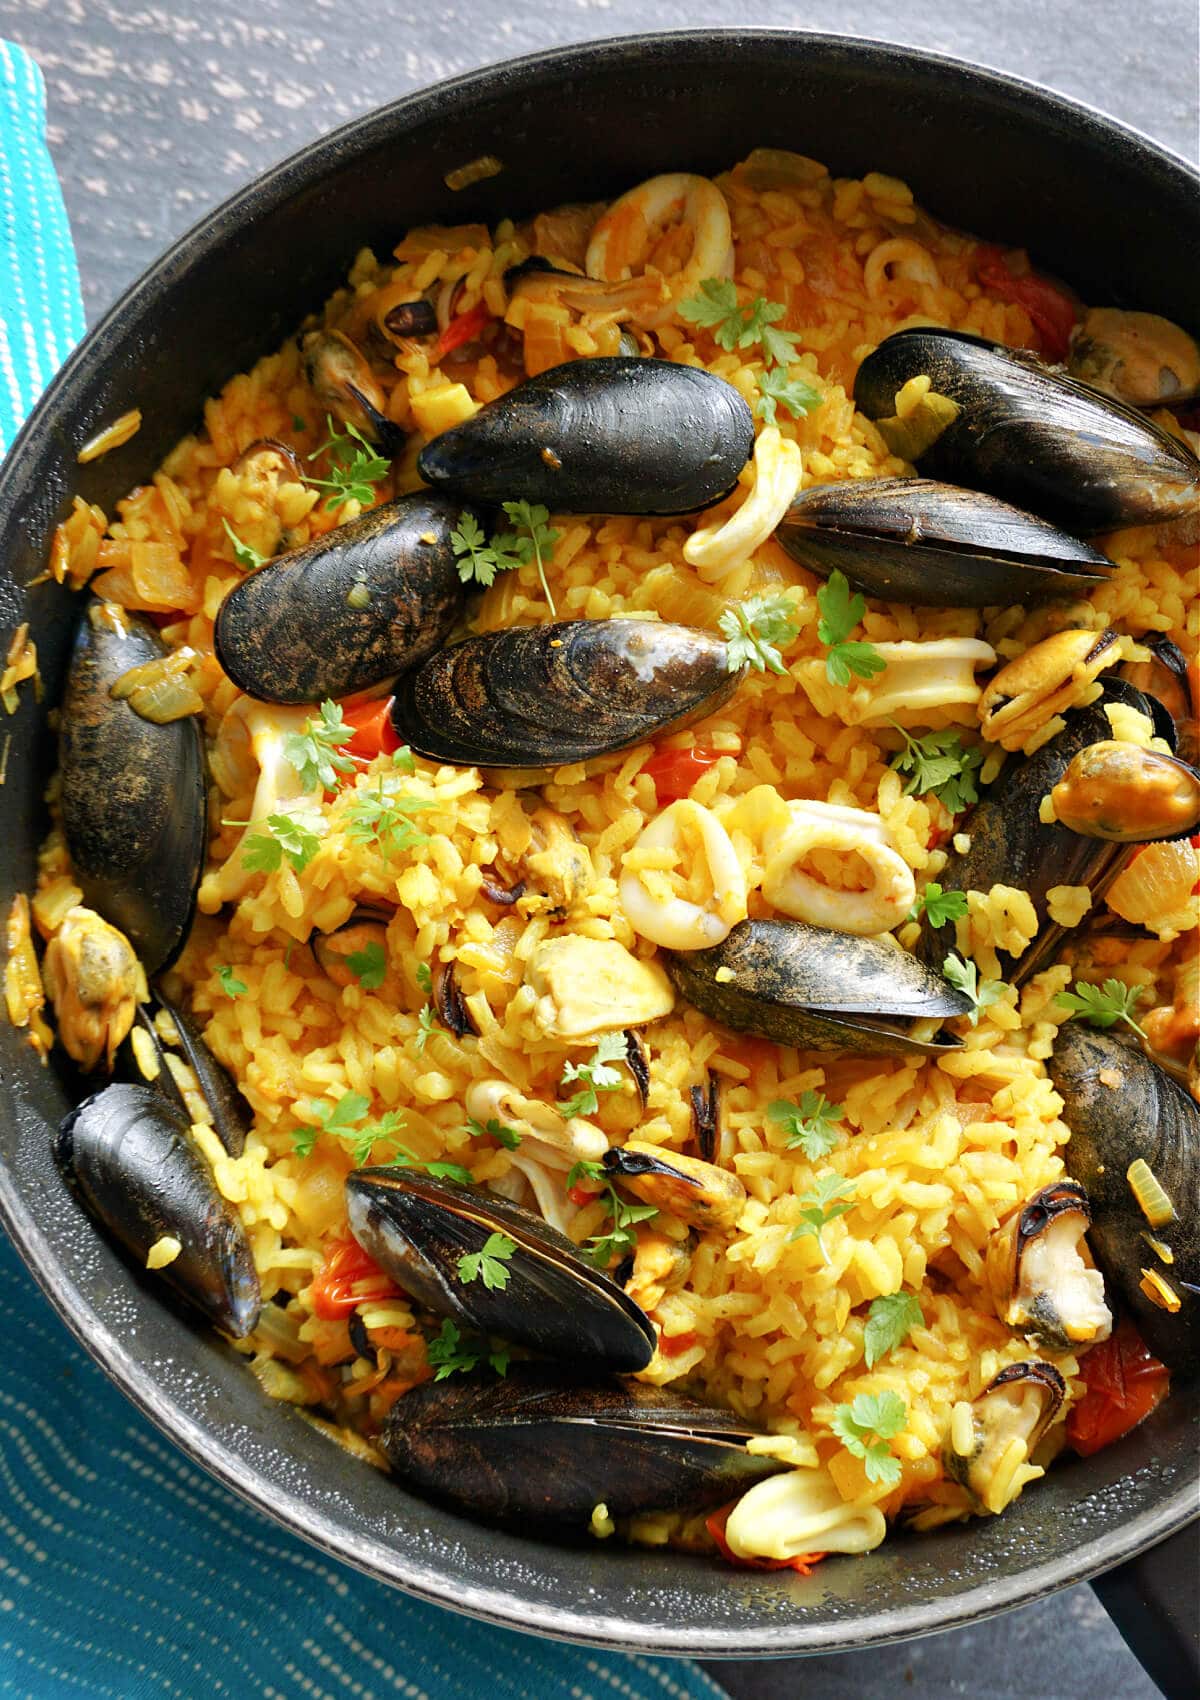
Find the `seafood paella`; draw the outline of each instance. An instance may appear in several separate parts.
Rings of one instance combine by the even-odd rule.
[[[7,913],[6,1012],[43,1058],[73,1071],[79,1102],[53,1136],[64,1181],[145,1276],[221,1331],[271,1396],[416,1493],[528,1533],[673,1545],[747,1566],[798,1568],[878,1546],[889,1530],[999,1514],[1056,1462],[1115,1442],[1194,1371],[1200,1344],[1197,676],[1200,350],[1186,330],[1150,313],[1086,304],[1027,257],[936,223],[895,177],[837,178],[803,155],[762,148],[715,180],[680,172],[522,221],[421,227],[356,258],[347,284],[283,346],[206,403],[201,427],[108,514],[78,498],[57,529],[47,573],[81,595],[36,888]],[[37,681],[36,648],[19,628],[0,685],[7,710]],[[79,447],[84,461],[136,435],[136,412]]]

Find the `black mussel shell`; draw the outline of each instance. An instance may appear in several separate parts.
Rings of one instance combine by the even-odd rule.
[[[1200,1105],[1137,1046],[1072,1020],[1060,1027],[1047,1070],[1064,1104],[1063,1117],[1072,1133],[1063,1155],[1069,1172],[1086,1188],[1093,1214],[1088,1240],[1100,1268],[1121,1296],[1151,1350],[1174,1370],[1189,1374],[1200,1366]],[[1175,1207],[1176,1219],[1152,1228],[1137,1202],[1126,1176],[1131,1163],[1142,1158]],[[1151,1300],[1141,1285],[1148,1270],[1156,1274],[1180,1302],[1176,1312]],[[1169,1264],[1155,1251],[1150,1239],[1169,1249]]]
[[[569,1535],[585,1536],[595,1506],[602,1502],[614,1518],[654,1511],[697,1512],[735,1498],[755,1483],[786,1468],[778,1459],[746,1453],[745,1442],[757,1432],[730,1412],[708,1407],[671,1390],[535,1364],[512,1364],[503,1379],[484,1375],[423,1384],[396,1402],[385,1423],[380,1443],[397,1476],[409,1487],[477,1519]]]
[[[142,1072],[130,1035],[119,1052],[119,1069],[133,1084],[146,1084],[182,1113],[186,1113],[186,1103],[167,1061],[168,1047],[162,1042],[154,1024],[154,1015],[160,1007],[170,1017],[179,1036],[178,1055],[191,1066],[211,1115],[213,1128],[226,1151],[235,1159],[242,1154],[253,1116],[250,1106],[223,1065],[216,1059],[204,1040],[193,1017],[181,1007],[169,1001],[159,989],[153,992],[151,1005],[139,1005],[135,1020],[135,1030],[140,1029],[146,1036],[159,1071],[150,1079]]]
[[[162,657],[168,650],[152,627],[118,609],[92,602],[85,610],[75,638],[61,713],[59,753],[62,821],[73,868],[87,904],[125,934],[149,975],[173,961],[188,935],[204,859],[207,829],[204,763],[200,726],[193,716],[158,725],[139,716],[127,701],[112,699],[109,688],[124,672]]]
[[[792,558],[824,578],[837,569],[866,594],[909,604],[982,607],[1080,596],[1111,573],[1113,563],[1097,550],[1040,519],[985,494],[924,478],[864,480],[814,487],[798,496],[774,536]]]
[[[55,1141],[55,1157],[90,1214],[144,1266],[149,1249],[164,1236],[176,1237],[182,1248],[176,1259],[158,1272],[177,1292],[235,1338],[242,1338],[255,1328],[260,1308],[259,1279],[241,1221],[217,1189],[212,1173],[196,1145],[187,1116],[150,1088],[118,1083],[85,1100],[62,1121]]]
[[[1112,728],[1104,709],[1104,702],[1124,702],[1149,714],[1149,700],[1123,681],[1107,678],[1103,699],[1067,715],[1064,729],[1028,757],[1010,756],[998,778],[982,796],[960,828],[971,839],[967,853],[952,852],[938,878],[944,890],[987,892],[996,883],[1024,889],[1032,900],[1040,925],[1037,935],[1006,976],[1018,985],[1046,966],[1062,936],[1063,929],[1048,919],[1048,893],[1055,886],[1087,884],[1095,903],[1129,857],[1129,845],[1079,834],[1058,823],[1046,824],[1040,818],[1040,806],[1081,750],[1112,737]],[[954,922],[935,928],[923,917],[916,952],[923,961],[940,968],[948,952],[956,949]]]
[[[727,645],[708,632],[657,621],[619,620],[565,622],[487,632],[441,652],[398,682],[391,714],[397,735],[421,755],[461,765],[492,767],[551,767],[585,760],[629,747],[714,711],[730,697],[742,677],[742,670],[729,671]]]
[[[458,617],[468,594],[456,567],[449,534],[459,524],[461,509],[443,497],[422,492],[381,505],[250,574],[229,592],[218,611],[214,633],[216,653],[224,670],[242,692],[261,700],[283,703],[313,703],[363,690],[418,664],[438,648]]]
[[[729,493],[753,450],[753,420],[746,402],[732,386],[708,372],[667,360],[620,357],[578,360],[547,370],[483,407],[472,419],[437,436],[421,452],[417,468],[428,483],[468,502],[490,504],[523,499],[560,512],[639,514],[684,514],[710,505]]]
[[[896,393],[914,376],[929,375],[933,391],[958,404],[959,414],[918,459],[922,471],[932,477],[986,491],[1081,534],[1173,519],[1196,507],[1200,463],[1184,443],[1155,426],[1144,415],[1042,363],[1032,355],[959,332],[914,328],[894,333],[861,363],[855,382],[855,404],[873,421],[894,417]]]
[[[794,921],[748,920],[737,924],[721,944],[701,951],[664,954],[665,967],[680,993],[699,1010],[730,1027],[802,1049],[855,1052],[872,1055],[940,1055],[961,1042],[944,1036],[930,1041],[912,1037],[912,1023],[927,1019],[943,1020],[970,1013],[971,1001],[907,953],[869,938],[856,937]]]
[[[414,1170],[375,1167],[358,1170],[346,1178],[345,1193],[350,1229],[363,1249],[425,1308],[477,1330],[546,1354],[592,1366],[595,1371],[637,1371],[648,1365],[655,1347],[655,1331],[642,1310],[606,1275],[584,1260],[577,1247],[540,1217],[483,1187],[448,1183]],[[499,1232],[515,1243],[517,1249],[507,1264],[508,1280],[503,1288],[489,1289],[481,1279],[465,1282],[457,1269],[461,1256],[479,1252],[490,1235]]]

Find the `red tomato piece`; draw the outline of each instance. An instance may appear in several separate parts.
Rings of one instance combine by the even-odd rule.
[[[368,762],[379,754],[391,754],[402,745],[392,725],[390,715],[393,698],[368,700],[351,708],[343,708],[343,718],[346,724],[354,728],[353,735],[341,748],[350,756]]]
[[[315,1314],[325,1320],[336,1320],[350,1315],[361,1303],[400,1297],[402,1292],[353,1239],[333,1242],[312,1286],[312,1301]]]
[[[980,284],[992,295],[1023,307],[1037,331],[1043,355],[1051,361],[1060,362],[1066,358],[1070,335],[1077,318],[1076,306],[1067,293],[1047,280],[1032,273],[1027,276],[1013,276],[1001,251],[989,245],[981,245],[978,251],[977,273]]]
[[[688,1331],[674,1336],[662,1335],[660,1342],[660,1348],[664,1356],[670,1357],[682,1354],[696,1344],[698,1337],[697,1333]]]
[[[664,750],[651,757],[640,770],[649,775],[654,783],[659,804],[686,798],[700,777],[726,753],[702,744],[694,744],[688,748]]]
[[[1149,1352],[1132,1322],[1123,1318],[1108,1340],[1090,1349],[1081,1359],[1081,1375],[1088,1391],[1072,1409],[1065,1424],[1068,1443],[1082,1456],[1089,1456],[1113,1443],[1146,1419],[1169,1392],[1169,1370]]]
[[[452,319],[439,337],[435,345],[431,364],[435,364],[447,353],[479,336],[491,317],[490,313],[485,303],[480,302],[473,309]]]
[[[582,1184],[578,1184],[568,1189],[567,1195],[570,1201],[578,1207],[584,1207],[594,1200],[598,1195],[599,1189],[594,1189]]]
[[[777,1560],[750,1558],[743,1558],[733,1553],[725,1537],[725,1531],[728,1520],[737,1502],[735,1501],[720,1508],[706,1519],[706,1526],[725,1561],[737,1568],[763,1570],[776,1570],[790,1568],[805,1576],[809,1575],[813,1567],[827,1555],[824,1551],[798,1555],[789,1559]]]

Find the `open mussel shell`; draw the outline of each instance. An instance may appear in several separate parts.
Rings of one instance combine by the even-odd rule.
[[[754,432],[750,409],[735,388],[707,371],[664,360],[621,357],[576,360],[545,371],[483,407],[473,418],[439,435],[422,450],[417,468],[428,483],[470,503],[491,504],[524,499],[563,513],[676,514],[704,508],[729,493],[753,450]]]
[[[959,332],[912,327],[889,336],[860,365],[854,388],[855,404],[873,421],[894,418],[896,393],[913,377],[929,376],[932,391],[957,404],[958,414],[918,458],[922,473],[990,493],[1084,535],[1124,525],[1154,523],[1179,517],[1196,506],[1200,463],[1187,447],[1134,410],[1021,352]]]
[[[654,1511],[697,1512],[735,1498],[756,1482],[787,1467],[775,1458],[748,1454],[744,1445],[757,1432],[732,1413],[705,1406],[671,1390],[535,1364],[512,1364],[505,1377],[479,1376],[423,1384],[396,1402],[386,1420],[380,1444],[398,1477],[417,1492],[487,1521],[583,1537],[598,1502],[616,1518]]]
[[[377,507],[250,574],[229,592],[218,611],[214,634],[217,657],[228,676],[245,694],[269,702],[301,704],[342,697],[367,688],[419,663],[441,645],[462,609],[467,593],[457,569],[449,535],[461,518],[457,504],[423,491]]]
[[[120,1070],[132,1083],[148,1085],[181,1113],[187,1114],[187,1106],[167,1057],[174,1050],[163,1042],[153,1019],[160,1008],[167,1014],[178,1035],[177,1056],[191,1067],[212,1119],[213,1128],[226,1151],[234,1158],[241,1157],[253,1118],[251,1109],[231,1076],[207,1046],[193,1017],[156,989],[150,1005],[139,1005],[134,1030],[145,1036],[135,1042],[132,1032],[119,1053]]]
[[[791,557],[823,578],[839,568],[858,589],[883,599],[921,605],[978,607],[1030,603],[1053,597],[1075,598],[1102,581],[1113,569],[1112,561],[1088,544],[1019,509],[979,492],[923,478],[864,480],[812,487],[795,500],[774,536]]]
[[[1121,843],[1080,834],[1059,823],[1046,823],[1040,818],[1041,801],[1057,786],[1079,752],[1112,736],[1112,726],[1104,710],[1104,702],[1121,702],[1150,714],[1149,700],[1123,681],[1107,678],[1103,699],[1065,716],[1065,728],[1028,757],[1013,756],[973,809],[962,827],[970,842],[966,853],[952,852],[938,878],[944,890],[987,892],[998,883],[1027,891],[1039,919],[1039,932],[1005,977],[1019,984],[1047,965],[1064,931],[1048,917],[1049,892],[1056,886],[1089,886],[1095,904],[1130,854]],[[936,928],[924,916],[915,950],[922,960],[938,968],[957,944],[953,921]]]
[[[413,1170],[374,1167],[355,1171],[346,1179],[345,1194],[350,1230],[363,1249],[425,1308],[486,1334],[498,1336],[548,1355],[592,1366],[594,1371],[640,1371],[651,1361],[656,1333],[644,1312],[609,1277],[585,1261],[574,1244],[538,1216],[481,1186],[451,1184]],[[457,1266],[462,1255],[478,1253],[492,1233],[501,1233],[516,1244],[504,1288],[489,1289],[482,1280],[464,1282]]]
[[[1063,1117],[1072,1132],[1063,1154],[1069,1173],[1087,1189],[1093,1214],[1088,1241],[1099,1265],[1130,1311],[1151,1350],[1174,1370],[1190,1374],[1200,1367],[1200,1105],[1139,1048],[1074,1020],[1061,1025],[1046,1069],[1064,1104]],[[1146,1164],[1175,1211],[1173,1218],[1152,1225],[1140,1206],[1127,1173],[1138,1158]]]
[[[391,716],[398,736],[421,755],[461,765],[492,767],[555,767],[627,748],[714,711],[732,695],[744,670],[728,671],[728,647],[712,633],[649,620],[566,621],[489,632],[442,651],[398,682]]]
[[[111,698],[110,688],[125,671],[163,657],[168,650],[152,627],[118,609],[93,601],[86,607],[75,638],[61,711],[59,755],[62,822],[74,872],[87,903],[126,936],[148,974],[155,974],[179,953],[190,929],[205,850],[207,828],[204,765],[200,727],[193,716],[158,725],[139,716],[127,702]]]
[[[1200,825],[1200,772],[1174,756],[1112,739],[1090,745],[1076,754],[1051,794],[1057,819],[1075,833],[1118,842],[1143,843],[1192,835]]]
[[[149,1087],[118,1083],[85,1100],[62,1121],[56,1139],[55,1156],[89,1213],[144,1266],[150,1249],[163,1238],[175,1238],[182,1249],[160,1272],[163,1279],[219,1327],[238,1339],[254,1330],[260,1307],[259,1281],[241,1220],[218,1190],[210,1170],[196,1144],[186,1115]]]
[[[793,921],[749,920],[737,924],[722,943],[706,950],[663,954],[667,970],[680,993],[700,1011],[730,1027],[802,1049],[855,1052],[871,1055],[939,1055],[959,1045],[958,1039],[914,1037],[914,1024],[966,1015],[972,1007],[968,999],[906,952],[873,939],[848,935]]]

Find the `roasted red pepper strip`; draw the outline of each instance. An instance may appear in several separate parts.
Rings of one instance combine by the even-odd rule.
[[[485,303],[480,302],[473,309],[452,319],[439,337],[434,347],[432,363],[436,364],[445,354],[479,336],[492,316]]]
[[[989,294],[1023,307],[1038,334],[1042,353],[1049,361],[1060,362],[1066,359],[1070,335],[1077,318],[1076,306],[1065,292],[1047,280],[1036,275],[1014,276],[1008,268],[1001,250],[989,245],[981,245],[977,252],[977,274],[980,284]]]
[[[725,1561],[737,1568],[768,1570],[792,1569],[805,1576],[809,1575],[813,1567],[828,1555],[824,1551],[798,1555],[789,1559],[777,1560],[740,1557],[731,1550],[725,1537],[725,1531],[728,1520],[737,1502],[733,1501],[720,1508],[706,1519],[706,1526]]]
[[[325,1320],[335,1320],[349,1316],[361,1303],[401,1297],[401,1291],[353,1239],[333,1242],[312,1284],[312,1304],[316,1315]]]
[[[686,798],[699,778],[726,753],[702,744],[695,744],[687,748],[663,750],[649,759],[640,770],[650,776],[654,783],[659,804]]]
[[[1066,1421],[1066,1437],[1073,1450],[1087,1457],[1116,1441],[1148,1417],[1169,1392],[1169,1370],[1150,1353],[1130,1320],[1123,1319],[1108,1340],[1091,1348],[1080,1360],[1080,1373],[1088,1391],[1072,1409]]]
[[[390,714],[393,698],[374,699],[343,710],[344,723],[354,728],[353,734],[340,749],[352,757],[368,762],[381,753],[390,754],[402,746],[391,722]]]

